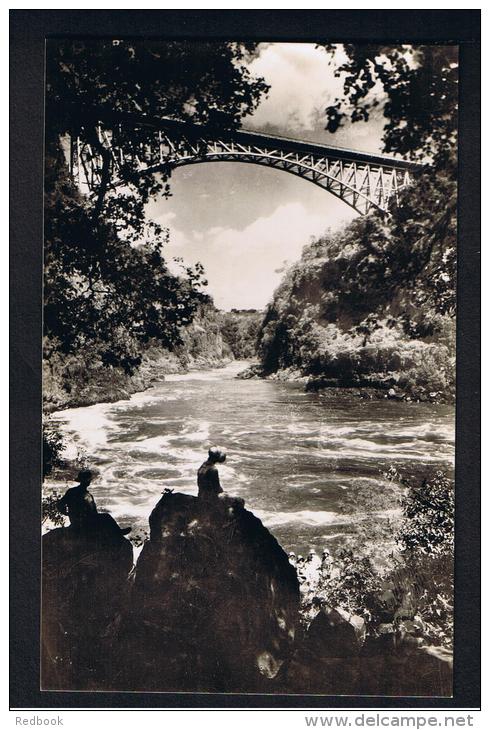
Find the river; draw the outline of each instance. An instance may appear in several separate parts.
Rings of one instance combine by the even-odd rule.
[[[247,507],[263,520],[286,550],[304,553],[310,548],[335,548],[355,532],[356,526],[390,519],[398,509],[393,483],[383,476],[392,464],[423,476],[439,467],[450,472],[454,459],[454,410],[451,406],[362,399],[355,395],[331,390],[307,394],[300,384],[261,380],[239,380],[234,376],[248,364],[237,361],[224,368],[171,376],[127,400],[60,411],[53,416],[70,442],[66,456],[84,455],[99,474],[90,489],[101,511],[110,511],[122,525],[132,524],[134,533],[147,528],[149,514],[165,488],[196,494],[196,470],[206,457],[207,446],[217,444],[228,451],[227,462],[220,466],[221,484],[228,493],[245,498]],[[47,490],[63,490],[74,483],[48,480]]]

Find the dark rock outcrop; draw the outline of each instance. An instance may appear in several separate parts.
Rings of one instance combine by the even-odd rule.
[[[42,541],[43,576],[42,593],[42,687],[46,689],[99,689],[104,683],[111,655],[110,637],[112,624],[117,621],[128,594],[128,576],[133,566],[133,551],[131,543],[124,538],[110,515],[100,514],[94,530],[87,533],[76,532],[72,527],[54,529],[44,535]]]
[[[405,647],[397,652],[380,653],[367,656],[335,657],[320,657],[316,651],[307,651],[305,647],[299,647],[287,668],[287,672],[283,682],[282,691],[291,694],[307,694],[365,696],[384,696],[405,697],[409,696],[430,697],[450,697],[452,693],[452,663],[451,658],[432,651],[428,648]]]
[[[322,607],[305,632],[298,627],[300,595],[297,573],[273,536],[239,499],[224,496],[207,503],[187,494],[165,492],[150,516],[150,540],[145,543],[134,571],[132,547],[109,515],[99,515],[96,529],[84,535],[69,528],[54,529],[43,537],[43,618],[42,689],[67,690],[239,692],[372,696],[451,696],[452,687],[451,654],[440,648],[424,646],[418,619],[405,609],[396,622],[382,623],[367,637],[365,621],[339,608]]]
[[[306,634],[306,642],[309,650],[324,657],[346,657],[358,655],[361,646],[355,626],[341,614],[339,610],[323,607],[313,620]]]
[[[297,628],[299,601],[299,587],[297,577],[284,551],[262,523],[237,500],[224,496],[212,504],[206,504],[192,496],[178,493],[166,493],[150,515],[151,540],[145,544],[136,566],[130,609],[119,628],[117,644],[122,648],[119,663],[125,665],[123,684],[124,689],[208,691],[269,691],[279,679],[291,654]]]

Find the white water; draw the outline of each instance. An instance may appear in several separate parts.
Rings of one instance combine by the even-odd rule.
[[[221,483],[227,492],[244,497],[248,506],[271,528],[285,548],[303,552],[311,545],[319,547],[341,541],[355,522],[387,519],[396,512],[397,504],[371,505],[365,494],[378,498],[383,491],[393,489],[382,475],[392,463],[423,476],[436,468],[451,470],[454,456],[454,412],[452,407],[387,401],[370,401],[334,392],[304,393],[300,385],[258,380],[238,380],[234,377],[247,363],[236,362],[225,368],[170,376],[147,391],[133,395],[129,400],[61,411],[54,415],[71,442],[66,455],[73,458],[79,450],[99,473],[91,488],[100,510],[108,510],[121,522],[140,529],[147,526],[148,516],[165,488],[196,494],[196,472],[210,445],[219,444],[229,452],[227,462],[220,467]],[[61,491],[74,483],[50,481],[47,487]]]

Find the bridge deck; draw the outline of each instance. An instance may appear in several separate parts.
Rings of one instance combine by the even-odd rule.
[[[245,144],[255,144],[261,147],[286,150],[297,153],[312,154],[318,157],[327,156],[350,162],[354,161],[364,163],[403,170],[416,170],[422,168],[422,164],[385,155],[375,154],[339,147],[304,141],[292,138],[243,129],[234,131],[225,131],[185,121],[168,118],[152,118],[137,114],[102,113],[99,120],[114,123],[132,122],[136,126],[158,129],[184,135],[190,138],[201,138],[231,140]]]

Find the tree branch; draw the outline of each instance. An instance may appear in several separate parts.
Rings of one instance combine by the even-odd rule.
[[[104,201],[111,179],[111,151],[104,146],[100,140],[95,129],[89,128],[87,136],[89,143],[95,148],[102,158],[102,164],[101,179],[97,194],[97,197],[92,216],[95,225],[98,224],[104,203]]]

